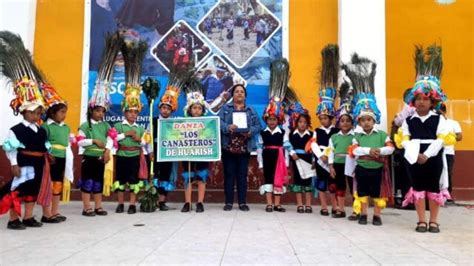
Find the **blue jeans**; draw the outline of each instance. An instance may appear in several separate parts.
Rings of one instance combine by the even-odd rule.
[[[224,171],[224,182],[225,202],[226,206],[228,204],[232,205],[234,201],[234,192],[235,180],[237,183],[238,201],[239,205],[246,204],[247,184],[248,167],[249,163],[250,153],[242,154],[232,154],[227,151],[223,150],[222,154],[222,158]]]

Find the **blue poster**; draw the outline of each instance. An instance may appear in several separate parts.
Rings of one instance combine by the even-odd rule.
[[[196,75],[201,81],[204,88],[206,101],[210,103],[221,94],[237,83],[246,85],[248,93],[247,104],[254,107],[260,115],[268,101],[269,66],[272,60],[282,57],[283,36],[282,31],[282,0],[159,0],[115,0],[111,1],[93,0],[90,5],[90,33],[88,93],[89,98],[93,90],[104,46],[104,36],[119,29],[148,42],[148,49],[143,63],[142,78],[153,77],[161,83],[160,97],[164,91],[167,83],[169,70],[173,65],[192,64],[196,70]],[[105,119],[111,123],[123,120],[120,105],[125,87],[123,59],[120,52],[116,59],[113,84],[110,92],[112,105]],[[137,122],[146,126],[149,112],[145,96],[141,97],[145,106]],[[181,116],[185,101],[185,95],[181,94],[176,116]],[[154,105],[154,114],[158,113],[158,103]]]

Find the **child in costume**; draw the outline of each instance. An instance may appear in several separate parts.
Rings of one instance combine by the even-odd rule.
[[[287,178],[288,174],[287,169],[287,163],[284,150],[289,147],[288,134],[285,134],[285,130],[280,127],[285,121],[284,104],[285,97],[288,89],[289,65],[286,59],[280,59],[272,62],[271,66],[270,87],[270,101],[264,112],[263,119],[268,126],[260,132],[257,144],[257,157],[260,170],[263,168],[264,180],[264,184],[260,188],[260,195],[266,195],[266,211],[271,212],[274,210],[280,212],[287,211],[281,206],[280,202],[282,194],[286,193],[286,188],[285,186],[288,182]]]
[[[462,130],[459,122],[453,119],[448,118],[447,115],[446,105],[443,103],[440,108],[440,113],[446,120],[449,133],[454,134],[456,143],[462,140]],[[448,174],[448,190],[451,195],[452,190],[453,170],[455,158],[455,145],[446,145],[444,148],[444,152],[446,157]],[[454,201],[452,198],[447,200],[448,203],[453,203]]]
[[[376,104],[374,93],[374,84],[376,64],[365,58],[360,58],[355,53],[352,57],[351,63],[344,66],[344,70],[351,80],[353,86],[355,91],[353,116],[360,128],[355,130],[355,134],[352,143],[353,144],[349,149],[349,155],[356,158],[357,162],[355,169],[355,177],[357,185],[355,189],[354,212],[361,215],[357,223],[364,225],[367,224],[368,202],[369,195],[374,201],[374,214],[372,224],[378,226],[382,225],[382,221],[380,215],[382,209],[386,207],[386,203],[392,196],[390,176],[388,165],[388,156],[393,153],[394,147],[388,135],[384,131],[376,129],[373,125],[380,123],[380,112]]]
[[[328,162],[330,169],[330,174],[333,181],[335,181],[336,188],[335,192],[337,201],[336,213],[331,216],[334,218],[341,218],[346,217],[345,208],[346,179],[350,186],[350,190],[352,195],[352,184],[353,182],[352,177],[345,174],[345,166],[348,148],[352,144],[352,140],[354,136],[353,128],[352,105],[352,96],[351,87],[345,82],[340,88],[340,93],[341,103],[336,113],[336,124],[339,129],[339,132],[331,136],[328,147],[329,153],[328,158]],[[352,215],[350,220],[353,220]]]
[[[43,222],[51,222],[55,223],[65,221],[67,218],[59,213],[59,204],[61,193],[63,196],[63,201],[68,201],[70,190],[70,183],[74,181],[73,170],[73,155],[70,143],[70,127],[64,123],[66,117],[67,107],[66,103],[56,92],[53,88],[43,83],[43,94],[47,108],[46,117],[46,122],[41,126],[45,129],[51,148],[49,151],[50,155],[54,158],[50,166],[50,174],[52,182],[52,202],[51,206],[43,207]],[[45,218],[50,216],[50,219]]]
[[[319,102],[316,113],[317,113],[321,126],[314,131],[313,138],[308,142],[306,150],[312,150],[317,159],[315,165],[317,177],[316,182],[316,187],[320,193],[319,196],[321,203],[321,207],[320,214],[324,216],[329,216],[326,194],[326,191],[335,192],[335,184],[330,176],[330,172],[328,162],[328,153],[326,150],[329,144],[329,140],[332,135],[336,134],[339,130],[332,125],[335,114],[334,104],[339,73],[339,55],[338,46],[329,44],[322,51],[322,67],[320,83]],[[332,214],[336,214],[336,199],[332,196]]]
[[[192,185],[197,183],[198,189],[198,200],[196,206],[196,212],[199,213],[204,212],[204,208],[203,204],[206,187],[206,182],[209,176],[209,162],[192,161],[194,162],[182,161],[183,170],[182,175],[184,180],[185,194],[185,203],[180,212],[189,212],[191,209]],[[206,115],[207,105],[201,91],[202,89],[199,81],[189,83],[187,94],[187,103],[184,109],[184,115],[191,117],[200,117]]]
[[[128,185],[130,194],[130,204],[127,213],[132,214],[136,213],[136,196],[144,185],[142,180],[146,180],[148,176],[147,162],[145,158],[146,151],[144,147],[146,143],[145,138],[145,129],[137,124],[136,120],[143,107],[140,98],[142,89],[140,84],[141,64],[147,48],[146,42],[142,41],[126,42],[122,48],[122,52],[125,63],[125,69],[126,89],[124,93],[125,96],[122,102],[122,108],[125,118],[122,122],[118,122],[114,126],[117,132],[118,149],[116,153],[116,181],[113,183],[112,190],[117,192],[118,196],[118,205],[116,209],[116,213],[124,213],[124,191]]]
[[[116,131],[111,129],[110,125],[103,120],[106,112],[110,105],[110,97],[109,92],[112,80],[113,73],[112,71],[115,58],[123,43],[122,39],[117,33],[106,36],[106,45],[102,56],[102,60],[98,71],[98,75],[92,95],[89,101],[87,113],[87,121],[80,125],[77,138],[77,143],[80,148],[79,154],[83,155],[81,166],[81,178],[79,184],[82,193],[83,208],[82,215],[90,217],[97,215],[104,216],[108,214],[102,207],[102,193],[107,192],[110,188],[108,182],[103,181],[110,179],[109,173],[104,170],[113,169],[110,152],[117,137]],[[94,197],[95,209],[91,209],[90,198],[91,193]],[[110,160],[110,164],[106,166]]]
[[[434,233],[440,233],[438,221],[439,206],[444,204],[445,200],[451,198],[448,189],[448,180],[446,159],[443,155],[443,146],[455,144],[455,134],[449,134],[444,117],[433,111],[438,110],[441,104],[446,98],[441,89],[439,80],[442,68],[441,46],[432,45],[425,52],[422,47],[416,47],[415,58],[417,76],[415,84],[405,101],[416,108],[415,113],[407,118],[403,123],[395,139],[397,146],[405,148],[404,156],[408,164],[408,168],[412,182],[412,186],[404,198],[403,207],[410,203],[415,203],[418,219],[416,231],[422,233],[428,231]],[[425,198],[428,198],[430,213],[429,223],[426,222],[425,213]]]
[[[296,194],[297,213],[312,213],[311,201],[312,193],[312,179],[315,175],[315,173],[311,166],[312,166],[312,154],[308,153],[304,150],[307,142],[311,139],[314,133],[308,129],[311,128],[311,120],[307,110],[302,107],[300,103],[296,103],[290,106],[289,111],[290,122],[291,130],[289,136],[289,141],[291,145],[289,151],[292,161],[291,161],[293,176],[293,183],[289,185],[289,189]],[[305,203],[303,207],[303,195],[304,194]],[[308,176],[308,172],[312,173],[312,175]]]
[[[192,69],[180,67],[182,68],[172,68],[170,72],[168,83],[165,91],[160,100],[159,107],[159,115],[157,118],[153,118],[153,137],[155,145],[154,158],[158,157],[157,133],[158,125],[160,119],[167,119],[172,117],[172,113],[176,111],[178,107],[178,99],[181,91],[186,83],[193,73]],[[166,200],[168,193],[176,189],[176,183],[178,168],[178,162],[158,162],[153,160],[155,175],[153,182],[159,193],[159,199],[158,206],[161,211],[166,211],[170,209],[166,204]]]
[[[9,212],[10,216],[7,229],[21,230],[27,227],[41,227],[42,223],[37,221],[33,216],[33,210],[36,202],[44,207],[49,207],[51,203],[52,191],[46,142],[47,142],[47,133],[38,123],[44,109],[44,100],[39,87],[43,80],[33,63],[29,52],[25,47],[20,37],[8,31],[0,31],[0,53],[9,55],[2,58],[0,62],[2,74],[6,76],[14,85],[15,99],[11,101],[10,105],[15,115],[21,114],[24,118],[21,122],[11,128],[3,144],[3,148],[10,162],[14,178],[0,190],[0,215]],[[22,221],[20,220],[21,214],[21,201],[25,202],[25,210]],[[52,217],[43,217],[42,220],[49,222]]]

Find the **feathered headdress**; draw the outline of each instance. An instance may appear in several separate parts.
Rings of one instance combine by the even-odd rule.
[[[8,31],[0,31],[0,68],[2,72],[12,83],[14,87],[14,91],[16,98],[11,101],[10,105],[15,115],[24,111],[25,110],[33,111],[39,107],[44,107],[44,100],[40,88],[41,76],[40,72],[33,63],[30,52],[25,47],[20,37],[20,36]]]
[[[148,47],[146,41],[136,40],[128,40],[127,37],[123,43],[121,51],[124,59],[125,67],[125,74],[126,88],[124,94],[124,98],[121,105],[123,112],[130,110],[137,110],[139,113],[142,109],[143,105],[140,100],[141,92],[142,90],[140,82],[141,82],[141,76],[142,62],[146,51]]]
[[[359,57],[357,54],[353,54],[350,63],[343,65],[343,68],[350,79],[354,92],[353,106],[354,106],[352,113],[355,120],[354,123],[357,123],[358,119],[363,116],[371,116],[377,124],[380,123],[380,118],[381,114],[377,106],[374,93],[375,91],[374,85],[376,70],[376,63],[366,58]]]
[[[94,108],[98,106],[103,107],[108,110],[111,102],[109,93],[113,77],[113,73],[115,61],[116,57],[122,46],[123,40],[118,31],[112,34],[108,34],[105,39],[105,47],[102,56],[101,62],[99,66],[98,73],[93,92],[91,97],[89,100],[89,107]]]
[[[433,100],[435,109],[438,110],[443,102],[447,100],[446,96],[443,92],[440,86],[440,79],[443,65],[442,56],[442,47],[433,44],[424,51],[422,46],[415,46],[415,53],[414,57],[416,73],[416,81],[412,89],[405,99],[406,104],[413,105],[416,98],[420,94]]]
[[[182,89],[183,89],[185,84],[187,83],[194,73],[194,68],[190,67],[173,67],[170,72],[167,86],[165,92],[161,98],[159,106],[165,105],[169,105],[173,112],[177,110],[178,106],[178,99]]]
[[[353,102],[353,98],[354,94],[352,85],[351,85],[350,81],[344,81],[339,88],[339,92],[340,102],[339,107],[336,112],[336,124],[337,126],[340,120],[343,115],[347,115],[353,119],[352,113],[353,105],[352,107]]]
[[[319,103],[317,107],[316,113],[319,115],[327,115],[333,117],[335,114],[335,109],[334,104],[336,96],[336,89],[338,85],[339,69],[339,49],[337,45],[333,44],[329,44],[325,46],[321,52],[322,60],[322,65],[320,82],[319,95]]]
[[[198,104],[202,106],[203,110],[203,114],[201,115],[205,115],[209,109],[209,106],[205,99],[203,95],[203,90],[202,85],[200,81],[194,77],[189,80],[186,84],[184,90],[186,94],[186,105],[183,110],[185,116],[189,116],[190,109],[194,104]]]
[[[263,119],[266,120],[270,116],[275,116],[280,124],[284,123],[285,117],[285,107],[284,102],[288,91],[289,71],[289,63],[285,58],[281,58],[273,61],[270,67],[271,75],[270,73],[269,102],[264,112]]]

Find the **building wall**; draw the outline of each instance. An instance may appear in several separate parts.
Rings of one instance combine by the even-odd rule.
[[[466,0],[458,0],[452,5],[439,5],[433,0],[386,0],[386,50],[387,100],[388,118],[393,117],[402,107],[401,95],[405,89],[411,86],[414,80],[413,53],[415,44],[429,45],[434,42],[442,43],[443,49],[444,68],[442,80],[442,86],[450,100],[448,104],[448,115],[460,122],[464,133],[464,140],[457,145],[458,149],[454,183],[455,195],[465,199],[474,199],[474,173],[468,170],[467,164],[474,159],[474,143],[472,123],[474,116],[474,108],[472,102],[474,91],[470,86],[473,82],[473,27],[474,1]],[[84,10],[84,0],[45,0],[37,2],[35,47],[34,54],[36,61],[59,92],[70,103],[66,121],[75,132],[80,120]],[[290,84],[297,92],[304,106],[309,109],[313,119],[313,127],[318,125],[314,112],[317,104],[317,93],[321,60],[320,52],[325,44],[338,42],[338,0],[291,0],[290,4],[289,39],[289,54],[291,65],[291,77]],[[10,176],[8,164],[3,154],[0,154],[0,176]]]

